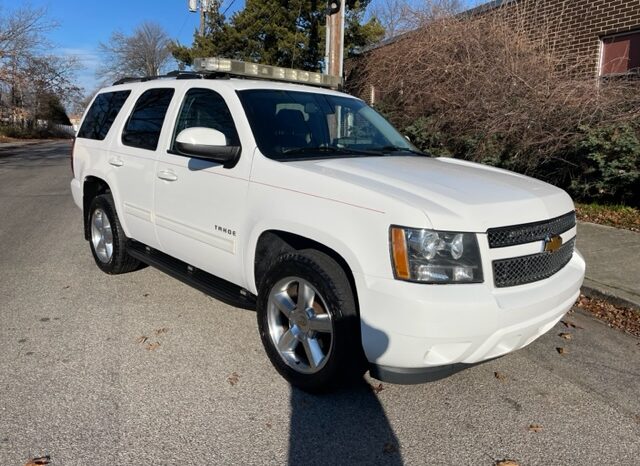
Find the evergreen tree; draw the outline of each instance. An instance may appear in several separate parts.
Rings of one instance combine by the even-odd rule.
[[[203,37],[196,32],[191,48],[177,43],[172,44],[171,49],[175,58],[184,65],[191,65],[194,58],[217,56],[279,66],[317,71],[321,68],[324,52],[325,10],[328,4],[322,0],[247,0],[244,9],[234,14],[228,22],[220,12],[218,2],[213,2],[206,16],[205,32]],[[345,21],[345,57],[350,56],[360,48],[376,42],[384,36],[384,29],[374,18],[362,25],[365,8],[371,0],[347,0],[347,11]]]

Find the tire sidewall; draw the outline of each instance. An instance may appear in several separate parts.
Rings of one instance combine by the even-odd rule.
[[[103,271],[107,273],[114,273],[116,264],[118,263],[118,259],[124,251],[124,246],[123,237],[117,215],[114,207],[112,197],[108,194],[104,194],[95,197],[91,203],[88,215],[89,228],[91,228],[91,224],[93,216],[95,210],[100,209],[104,211],[110,223],[113,239],[113,252],[109,261],[105,263],[100,260],[96,253],[91,236],[89,242],[91,251],[97,266]]]
[[[257,306],[258,325],[261,338],[269,359],[281,375],[293,385],[310,392],[319,392],[328,390],[339,382],[350,358],[357,357],[350,349],[354,340],[359,341],[359,325],[353,325],[357,318],[355,303],[346,277],[336,276],[336,271],[328,270],[312,256],[298,253],[290,253],[281,256],[267,274],[259,291]],[[269,332],[267,311],[270,293],[275,284],[285,277],[296,277],[308,281],[324,299],[331,317],[333,332],[332,346],[327,361],[322,369],[312,374],[300,373],[287,364],[276,349]]]

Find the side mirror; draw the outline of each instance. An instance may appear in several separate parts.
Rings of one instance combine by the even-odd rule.
[[[232,168],[238,162],[241,151],[241,147],[227,145],[227,140],[225,135],[221,132],[215,129],[202,127],[192,127],[181,131],[177,136],[175,142],[175,147],[179,154],[191,157],[222,163],[224,168]]]

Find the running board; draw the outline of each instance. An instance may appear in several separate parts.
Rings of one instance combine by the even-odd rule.
[[[232,306],[252,310],[256,310],[256,296],[241,287],[196,268],[186,263],[136,241],[130,239],[127,243],[127,252],[133,257],[144,263],[150,265],[216,299]]]

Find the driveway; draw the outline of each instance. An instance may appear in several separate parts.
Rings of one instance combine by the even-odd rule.
[[[455,464],[490,465],[507,457],[521,464],[636,464],[640,455],[640,341],[577,312],[565,318],[577,327],[558,326],[524,350],[472,368],[431,384],[408,386],[381,384],[367,377],[363,385],[319,398],[291,389],[270,366],[259,339],[254,312],[240,310],[221,303],[151,268],[120,276],[108,276],[99,271],[82,236],[81,216],[70,196],[69,142],[53,142],[0,152],[0,465],[24,465],[30,457],[50,455],[52,465],[356,464]],[[570,341],[557,336],[560,332],[572,334]]]

